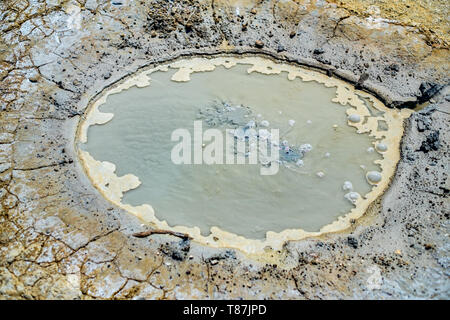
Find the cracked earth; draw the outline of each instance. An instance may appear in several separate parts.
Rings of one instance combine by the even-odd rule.
[[[327,1],[291,1],[209,0],[205,1],[5,0],[0,3],[0,200],[0,299],[250,299],[373,299],[418,298],[449,299],[449,173],[449,29],[447,1],[393,1],[371,0]],[[107,87],[145,67],[187,56],[225,54],[256,54],[305,66],[345,80],[373,94],[391,108],[415,108],[416,112],[405,122],[400,161],[390,187],[348,231],[292,242],[263,259],[230,249],[214,249],[170,235],[154,235],[138,239],[131,234],[147,230],[138,219],[109,203],[91,184],[78,160],[74,143],[77,126],[90,101]]]

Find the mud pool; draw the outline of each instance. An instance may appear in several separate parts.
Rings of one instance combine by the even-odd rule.
[[[137,79],[143,83],[125,84],[127,88],[108,95],[88,114],[86,122],[95,125],[83,127],[86,141],[81,152],[94,183],[107,197],[133,208],[151,209],[158,221],[166,221],[168,225],[199,230],[202,237],[208,236],[215,228],[250,239],[264,239],[268,231],[277,233],[290,229],[299,229],[309,232],[316,232],[346,215],[363,201],[375,185],[382,180],[381,162],[389,147],[381,139],[388,128],[384,117],[384,111],[376,109],[371,101],[331,82],[337,80],[305,70],[297,69],[310,77],[324,77],[325,84],[293,76],[292,65],[287,69],[266,59],[247,60],[219,59],[212,62],[218,65],[204,73],[200,63],[212,63],[206,59],[192,59],[186,66],[175,63],[152,71],[150,75],[141,74]],[[224,155],[239,156],[247,163],[221,164],[175,164],[171,158],[172,149],[179,143],[170,139],[176,129],[187,129],[194,138],[194,121],[201,121],[203,131],[210,128],[218,129],[228,141],[247,140],[247,147],[240,156],[236,146],[230,146],[224,142]],[[262,154],[256,149],[249,150],[253,137],[255,144],[259,138],[264,138],[279,151],[280,158],[275,164],[280,168],[272,175],[261,175],[260,167],[267,165],[259,156],[257,163],[250,163],[249,156],[252,152]],[[107,164],[116,184],[107,181],[101,171],[93,174],[89,163]],[[272,141],[263,135],[271,129],[279,129],[279,139]],[[245,136],[245,130],[251,128],[255,130],[256,137]],[[362,134],[362,126],[374,123],[374,127]],[[347,108],[350,100],[358,108]],[[204,150],[210,142],[206,140],[201,146]],[[190,140],[190,147],[195,143]]]

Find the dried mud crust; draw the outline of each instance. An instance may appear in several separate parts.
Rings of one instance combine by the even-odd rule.
[[[448,196],[448,129],[449,97],[445,95],[449,77],[449,56],[446,41],[434,46],[424,28],[393,22],[373,22],[357,12],[351,1],[336,5],[321,1],[107,1],[53,2],[4,1],[0,3],[0,58],[0,174],[2,210],[0,216],[0,297],[6,299],[40,299],[57,298],[82,299],[264,298],[314,299],[319,298],[448,298],[449,287]],[[354,83],[376,95],[390,107],[408,107],[434,99],[434,103],[407,119],[397,172],[388,190],[353,227],[345,232],[289,243],[269,261],[259,261],[234,250],[214,249],[169,235],[155,235],[138,239],[131,234],[144,230],[139,221],[106,201],[91,184],[78,161],[74,147],[74,137],[79,120],[91,99],[105,88],[143,67],[184,56],[218,53],[258,53],[316,68]]]

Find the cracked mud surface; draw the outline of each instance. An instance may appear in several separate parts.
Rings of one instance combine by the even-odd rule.
[[[267,298],[309,299],[326,298],[449,298],[449,228],[448,173],[449,133],[448,129],[449,97],[445,95],[449,80],[448,24],[439,20],[448,16],[448,6],[439,1],[431,8],[423,1],[408,1],[392,6],[382,1],[263,1],[93,1],[1,1],[0,46],[0,194],[2,206],[0,217],[0,299],[100,299]],[[406,120],[400,162],[390,188],[350,230],[286,244],[270,261],[262,261],[234,250],[210,248],[169,235],[155,235],[139,239],[131,234],[144,230],[140,221],[106,201],[90,183],[77,159],[74,142],[77,125],[90,100],[108,86],[143,67],[190,55],[209,55],[218,53],[261,54],[315,68],[349,81],[379,97],[388,107],[411,107],[426,102],[432,103]],[[367,19],[364,4],[379,5],[382,21]],[[398,17],[408,2],[421,6],[423,21],[412,13]]]

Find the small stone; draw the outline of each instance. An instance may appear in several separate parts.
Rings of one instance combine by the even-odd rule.
[[[150,33],[151,37],[154,38],[157,36],[157,32],[154,30],[153,29]]]
[[[315,55],[323,54],[324,52],[324,50],[320,48],[316,49],[313,51],[314,56]]]
[[[260,40],[256,40],[255,43],[255,47],[258,48],[262,48],[264,47],[264,43]]]
[[[218,264],[218,260],[216,259],[214,259],[210,261],[211,266],[212,265],[214,265]]]
[[[30,82],[34,83],[38,82],[39,78],[39,75],[37,74],[35,74],[33,75],[28,78]]]
[[[323,178],[325,175],[325,173],[320,171],[321,172],[317,172],[316,174],[319,178]]]
[[[328,158],[332,155],[328,152],[326,152],[324,155],[325,158]]]
[[[347,241],[349,246],[353,247],[354,249],[358,248],[358,240],[353,236],[348,236]]]
[[[289,120],[288,122],[290,126],[294,126],[295,122],[295,120]]]
[[[421,151],[425,153],[438,150],[440,146],[439,131],[434,131],[430,133],[422,143],[419,149],[419,151]]]
[[[393,71],[396,72],[397,72],[401,69],[400,68],[398,64],[391,64],[388,68]]]
[[[376,150],[372,147],[369,147],[367,150],[368,153],[372,153]]]
[[[296,33],[295,31],[292,31],[289,36],[291,38],[295,37]]]
[[[304,161],[300,159],[300,161],[299,159],[296,163],[296,165],[300,167],[304,165]]]
[[[187,33],[191,32],[193,28],[193,24],[190,22],[189,22],[185,24],[185,32]]]
[[[256,8],[252,8],[250,12],[253,14],[256,14],[257,12]]]

